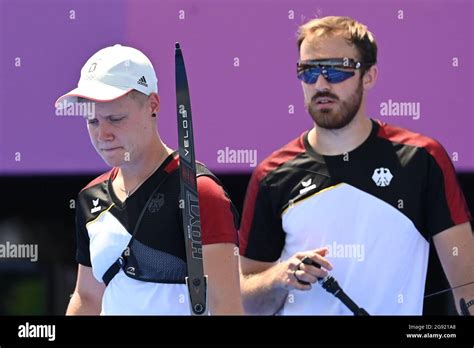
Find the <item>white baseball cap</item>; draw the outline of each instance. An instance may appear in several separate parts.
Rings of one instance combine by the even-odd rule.
[[[56,108],[62,108],[67,106],[66,100],[70,103],[76,102],[78,97],[103,102],[115,100],[123,96],[132,90],[136,90],[147,95],[158,92],[157,85],[157,78],[152,63],[142,52],[137,49],[117,44],[100,50],[90,57],[81,70],[81,76],[78,85],[78,87],[58,98],[55,104]]]

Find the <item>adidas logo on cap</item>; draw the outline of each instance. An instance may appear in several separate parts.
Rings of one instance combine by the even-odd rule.
[[[81,77],[78,84],[78,87],[58,98],[55,104],[59,108],[63,104],[61,100],[71,98],[70,102],[76,102],[78,96],[97,101],[111,101],[120,98],[133,89],[150,96],[150,93],[158,93],[156,73],[150,60],[140,51],[134,48],[118,44],[101,49],[93,54],[87,61],[81,70]]]
[[[139,84],[143,86],[148,87],[147,81],[146,80],[144,76],[143,76],[136,82]]]

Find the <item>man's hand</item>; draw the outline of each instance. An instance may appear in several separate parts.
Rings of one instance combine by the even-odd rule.
[[[262,315],[273,315],[282,307],[284,302],[288,295],[288,291],[294,289],[305,291],[312,289],[312,283],[316,282],[318,277],[325,277],[327,273],[326,269],[331,270],[332,266],[330,262],[324,258],[328,250],[324,248],[307,251],[299,252],[284,262],[264,262],[252,260],[242,256],[240,259],[242,275],[241,280],[242,297],[246,313]],[[320,269],[314,266],[301,263],[305,256],[324,267]],[[298,279],[310,283],[306,285],[298,282]]]
[[[281,284],[281,286],[287,290],[295,289],[305,291],[311,290],[313,284],[317,282],[319,278],[324,278],[328,274],[326,270],[332,270],[332,265],[328,260],[324,258],[328,250],[327,248],[321,248],[310,251],[299,252],[286,261],[276,266],[280,268],[280,272],[276,279],[277,282]],[[307,257],[324,268],[319,268],[315,266],[303,263],[303,259]]]

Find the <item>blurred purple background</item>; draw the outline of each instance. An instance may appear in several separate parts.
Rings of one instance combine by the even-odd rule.
[[[177,143],[174,67],[174,42],[179,41],[183,50],[189,82],[194,122],[197,158],[217,172],[248,172],[254,169],[247,163],[218,163],[218,150],[256,150],[258,163],[275,150],[311,127],[311,121],[304,108],[301,86],[295,75],[295,63],[298,58],[295,40],[298,26],[315,16],[348,15],[366,24],[375,35],[379,46],[379,77],[376,87],[369,93],[368,108],[371,117],[423,133],[440,141],[452,157],[458,171],[474,171],[473,109],[473,2],[468,0],[398,1],[334,1],[254,0],[119,1],[0,0],[0,174],[79,173],[101,172],[108,169],[90,143],[84,119],[77,117],[59,117],[55,115],[54,102],[58,96],[72,89],[77,85],[82,65],[98,49],[118,43],[138,48],[148,55],[155,67],[162,105],[158,120],[160,134],[169,146],[176,147]],[[381,116],[381,103],[396,102],[420,103],[420,114],[408,116]]]

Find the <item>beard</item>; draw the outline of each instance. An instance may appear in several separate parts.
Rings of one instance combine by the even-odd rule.
[[[361,80],[355,92],[347,99],[341,102],[337,96],[328,92],[317,93],[312,98],[310,102],[306,105],[309,113],[318,127],[331,130],[344,128],[346,126],[353,120],[359,109],[362,101],[363,88],[362,87],[362,80]],[[328,108],[317,109],[316,104],[313,102],[319,97],[327,97],[332,99],[340,105],[334,105]]]

